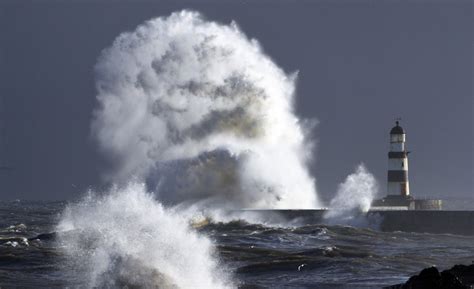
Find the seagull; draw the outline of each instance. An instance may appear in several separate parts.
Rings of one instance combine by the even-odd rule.
[[[298,266],[298,271],[301,271],[302,270],[305,265],[306,267],[306,264],[302,264]]]

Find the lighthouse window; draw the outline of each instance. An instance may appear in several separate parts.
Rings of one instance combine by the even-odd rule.
[[[404,167],[404,162],[402,160],[402,167]]]

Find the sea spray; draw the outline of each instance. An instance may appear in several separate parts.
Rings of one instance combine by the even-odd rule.
[[[205,20],[199,13],[183,11],[148,21],[134,31],[121,34],[110,47],[103,51],[96,66],[98,108],[94,112],[91,130],[101,150],[113,162],[106,178],[116,186],[104,195],[89,194],[83,201],[69,206],[64,212],[58,228],[59,240],[79,279],[86,280],[88,288],[232,288],[228,273],[219,265],[209,238],[198,234],[189,227],[189,221],[199,215],[225,221],[234,218],[242,218],[254,222],[262,222],[261,218],[250,211],[222,215],[219,209],[262,208],[319,208],[314,180],[309,174],[307,166],[312,156],[313,145],[307,138],[312,129],[294,115],[293,106],[296,74],[287,75],[264,53],[256,40],[248,39],[235,24],[225,25]],[[341,194],[347,194],[355,184],[353,179],[365,181],[368,174],[362,166],[355,177],[351,175],[341,187]],[[336,197],[332,206],[340,208],[340,197]],[[156,191],[159,202],[149,193],[149,189]],[[332,220],[341,216],[330,213],[327,217]],[[280,222],[273,218],[264,222]]]
[[[62,219],[57,228],[60,243],[70,262],[74,263],[72,267],[79,280],[86,280],[88,288],[231,288],[227,275],[214,256],[214,251],[211,241],[206,237],[198,234],[190,228],[187,219],[165,208],[146,191],[144,184],[132,183],[122,188],[116,188],[101,197],[91,192],[83,201],[76,204],[69,205],[62,215]]]
[[[349,175],[344,182],[339,185],[336,195],[330,202],[329,209],[324,217],[329,224],[340,224],[357,225],[361,222],[365,223],[365,217],[359,218],[369,210],[373,199],[377,192],[378,186],[374,177],[366,168],[363,163],[356,168],[355,172]]]
[[[196,12],[183,11],[148,21],[132,32],[121,34],[110,47],[103,51],[96,66],[98,108],[94,112],[91,130],[101,150],[113,162],[107,180],[114,185],[110,192],[100,195],[90,193],[83,201],[69,206],[64,212],[57,228],[60,242],[75,275],[86,282],[88,288],[226,288],[231,286],[225,270],[218,263],[210,240],[189,228],[189,222],[205,208],[247,208],[256,207],[279,208],[310,208],[318,206],[314,180],[308,172],[307,163],[311,158],[312,144],[306,140],[309,131],[293,113],[293,102],[296,74],[287,75],[264,54],[257,41],[248,39],[235,24],[224,25],[206,20]],[[148,193],[149,189],[156,192],[157,200]]]
[[[160,201],[166,204],[195,203],[210,207],[243,208],[313,208],[319,206],[316,194],[315,181],[308,172],[307,163],[311,158],[312,146],[307,137],[308,132],[293,111],[296,74],[288,75],[266,56],[256,40],[247,38],[235,23],[225,25],[205,20],[198,12],[183,11],[148,21],[134,31],[121,34],[110,47],[103,51],[96,66],[97,84],[99,106],[95,111],[91,130],[101,149],[114,163],[108,175],[110,182],[125,183],[133,176],[145,180],[150,188],[159,192]]]

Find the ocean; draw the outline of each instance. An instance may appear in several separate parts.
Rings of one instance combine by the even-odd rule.
[[[474,236],[396,232],[383,232],[373,229],[336,225],[324,225],[304,224],[288,226],[280,225],[253,224],[242,220],[232,220],[224,222],[207,222],[190,229],[211,240],[214,256],[218,265],[230,278],[230,287],[243,288],[378,288],[403,282],[426,267],[434,265],[441,269],[448,268],[458,263],[469,264],[474,260]],[[52,235],[44,235],[39,239],[34,238],[39,235],[54,232],[67,202],[52,202],[2,201],[0,205],[0,288],[90,288],[90,283],[81,272],[86,266],[99,266],[95,263],[78,266],[64,250],[64,240],[60,242]],[[94,288],[178,288],[169,282],[139,283],[133,278],[147,278],[147,275],[121,274],[120,282],[103,283]],[[142,242],[146,237],[145,233],[131,237],[133,242],[126,244],[131,247]],[[152,250],[173,250],[175,248],[161,243]],[[187,278],[193,268],[182,268],[181,277]],[[102,274],[110,280],[118,275],[109,270]],[[118,235],[115,239],[106,239],[109,243],[120,242],[122,236]],[[147,266],[146,257],[138,260],[143,263],[135,266]],[[171,264],[174,255],[166,253]],[[202,287],[197,279],[195,288]]]

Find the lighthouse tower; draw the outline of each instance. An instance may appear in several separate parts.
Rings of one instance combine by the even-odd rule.
[[[404,129],[399,125],[399,121],[396,121],[396,126],[393,127],[390,132],[390,150],[388,154],[389,161],[388,164],[388,178],[387,195],[392,196],[396,195],[398,196],[409,197],[410,193],[409,189],[408,172],[408,153],[405,147],[406,135]]]
[[[411,196],[410,193],[408,177],[408,152],[405,147],[406,135],[404,129],[399,125],[399,121],[396,121],[396,125],[390,130],[390,150],[388,154],[389,161],[388,164],[388,172],[387,177],[388,181],[387,188],[387,196],[381,199],[374,200],[371,205],[371,210],[440,210],[442,207],[442,201],[435,199],[416,199]]]

